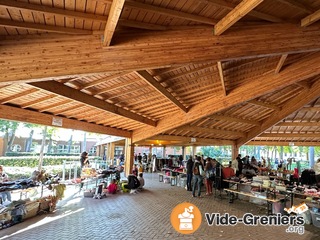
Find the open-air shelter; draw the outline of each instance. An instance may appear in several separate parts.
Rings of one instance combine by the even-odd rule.
[[[320,0],[297,1],[285,0],[98,0],[24,0],[18,1],[0,0],[0,118],[62,127],[113,135],[126,138],[127,166],[132,165],[133,144],[150,144],[162,141],[172,145],[231,145],[235,156],[242,144],[269,145],[290,145],[317,146],[320,142],[320,99],[320,40]]]

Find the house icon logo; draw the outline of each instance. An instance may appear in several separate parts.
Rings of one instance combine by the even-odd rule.
[[[178,204],[172,211],[170,219],[173,227],[177,232],[184,234],[190,234],[194,232],[200,227],[202,219],[201,213],[199,209],[193,204],[187,202],[183,202],[185,203]]]

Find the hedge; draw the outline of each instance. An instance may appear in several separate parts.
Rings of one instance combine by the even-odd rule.
[[[39,163],[39,156],[23,156],[21,157],[0,157],[0,165],[14,167],[37,167]],[[43,166],[62,165],[64,160],[69,161],[80,161],[80,160],[79,156],[44,156],[43,159]],[[101,157],[90,157],[89,159],[93,161],[96,160],[101,160]]]

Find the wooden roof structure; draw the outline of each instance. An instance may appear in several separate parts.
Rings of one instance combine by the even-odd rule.
[[[320,145],[320,24],[320,0],[295,1],[291,0],[17,0],[0,0],[0,118],[52,125],[131,138],[133,143],[141,144],[206,145],[227,145],[240,146],[244,144],[271,145]]]

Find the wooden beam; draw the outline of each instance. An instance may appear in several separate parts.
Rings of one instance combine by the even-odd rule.
[[[113,0],[112,2],[110,11],[108,17],[106,26],[104,31],[103,46],[110,46],[112,38],[114,33],[119,19],[124,5],[125,0]]]
[[[215,96],[191,108],[185,117],[185,114],[177,113],[173,116],[167,116],[158,121],[157,128],[144,127],[133,132],[133,142],[139,141],[175,128],[182,125],[190,123],[201,118],[207,117],[224,109],[231,107],[258,97],[281,89],[285,87],[300,81],[320,74],[320,65],[319,67],[320,52],[317,58],[309,56],[302,61],[294,63],[289,66],[278,74],[271,73],[255,77],[251,79],[247,79],[244,84],[235,89],[226,96],[225,97]],[[288,109],[282,109],[281,114],[286,111]],[[248,141],[257,134],[246,140]],[[305,98],[309,97],[308,93]],[[246,141],[243,141],[243,145]]]
[[[188,109],[180,102],[170,93],[168,92],[166,88],[165,88],[146,71],[144,70],[142,71],[136,71],[136,74],[145,81],[162,95],[167,98],[167,99],[173,103],[178,107],[185,112],[188,112]]]
[[[281,108],[272,104],[266,103],[261,101],[255,100],[251,100],[249,101],[248,102],[248,103],[253,104],[259,106],[260,106],[271,109],[278,111],[282,110],[281,109]]]
[[[13,21],[9,20],[1,19],[0,24],[0,26],[7,27],[11,27],[20,29],[29,29],[38,31],[51,32],[61,33],[70,34],[88,34],[86,35],[92,34],[92,31],[91,30],[87,30],[71,28],[61,27],[48,25],[32,23],[23,22]]]
[[[21,108],[25,108],[32,107],[32,106],[42,102],[57,97],[56,95],[47,95],[49,96],[45,96],[35,100],[32,100],[22,105],[20,105]]]
[[[222,86],[222,88],[224,96],[228,95],[227,94],[226,90],[224,77],[223,72],[222,64],[221,61],[218,61],[217,64],[219,74]]]
[[[49,112],[50,109],[51,111],[51,109],[59,107],[59,108],[64,105],[67,104],[71,103],[73,101],[69,99],[67,100],[61,101],[50,104],[39,109],[37,110],[40,112]]]
[[[106,21],[107,16],[98,15],[94,14],[80,12],[69,10],[64,9],[56,7],[52,7],[40,4],[33,4],[25,2],[14,1],[10,0],[0,0],[0,6],[2,6],[10,9],[21,10],[29,10],[33,12],[40,13],[46,13],[64,17],[70,17],[78,19],[96,21],[100,22],[105,23]]]
[[[101,49],[101,35],[72,36],[50,35],[38,35],[35,42],[35,36],[23,36],[16,40],[10,39],[1,41],[0,56],[7,56],[0,63],[0,83],[11,82],[42,81],[89,75],[109,72],[130,71],[149,69],[154,69],[171,66],[209,61],[213,62],[264,56],[278,56],[282,54],[315,51],[320,50],[320,34],[319,27],[310,26],[307,31],[293,25],[273,25],[255,27],[249,26],[238,28],[234,33],[231,28],[228,34],[220,36],[212,36],[212,28],[203,27],[194,29],[176,30],[161,32],[153,31],[148,39],[138,38],[128,33],[124,36],[117,34],[116,38],[124,39],[125,43],[103,49]],[[133,38],[132,42],[127,40]],[[170,57],[167,56],[170,51]]]
[[[282,127],[280,126],[291,127],[320,127],[320,122],[281,122],[279,123],[278,123],[274,126]]]
[[[96,108],[104,110],[111,113],[143,123],[152,126],[156,126],[156,122],[124,109],[108,103],[102,100],[96,98],[64,85],[54,81],[48,82],[41,82],[29,83],[33,86],[67,98],[83,103]]]
[[[136,80],[135,78],[134,80],[128,81],[127,81],[120,83],[114,85],[110,87],[108,87],[104,89],[99,90],[93,93],[93,95],[100,95],[100,94],[115,90],[119,88],[120,88],[134,84],[140,81],[143,81],[140,79]]]
[[[305,107],[300,110],[305,111],[319,112],[320,111],[320,107]]]
[[[286,102],[280,111],[276,111],[264,121],[261,125],[254,128],[248,133],[246,137],[237,140],[237,145],[242,145],[246,143],[255,137],[259,135],[286,117],[290,114],[302,108],[302,107],[310,102],[315,99],[319,97],[320,93],[320,80],[313,85],[311,89],[306,89],[302,91],[297,96],[290,100]],[[294,75],[294,73],[292,77],[296,77]],[[304,137],[301,134],[300,137]]]
[[[102,126],[81,121],[73,120],[66,118],[53,116],[53,115],[46,114],[19,108],[4,105],[0,105],[0,118],[5,119],[17,121],[26,122],[44,125],[50,126],[54,126],[53,121],[54,118],[61,120],[63,126],[58,126],[60,127],[70,129],[80,130],[84,131],[110,135],[126,137],[131,137],[131,132],[109,127]]]
[[[276,67],[275,72],[276,74],[280,72],[282,67],[283,67],[285,61],[288,56],[288,54],[283,54],[280,58],[280,59]]]
[[[233,25],[239,20],[252,10],[262,2],[264,1],[262,0],[244,0],[239,4],[230,12],[214,26],[214,34],[218,36],[220,35]]]
[[[260,11],[252,10],[247,15],[255,17],[266,21],[278,23],[283,22],[283,20],[279,18],[272,15],[261,12]],[[226,0],[199,0],[201,1],[208,4],[214,5],[218,7],[221,7],[226,9],[233,10],[237,5],[233,3],[225,1]]]
[[[305,27],[310,25],[316,22],[320,19],[320,10],[317,11],[309,15],[301,20],[301,27]]]

